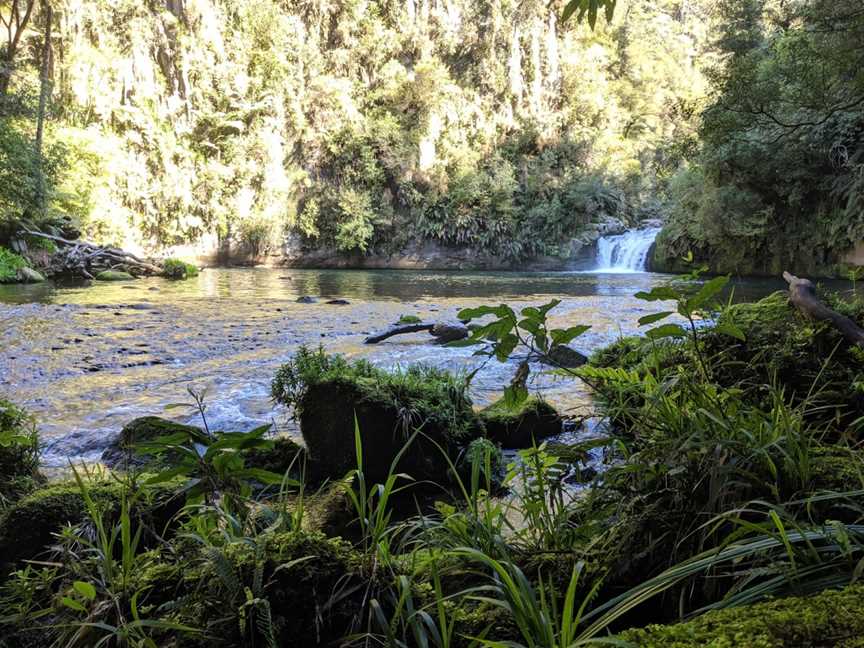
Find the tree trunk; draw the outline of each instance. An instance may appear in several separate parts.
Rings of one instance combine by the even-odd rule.
[[[784,272],[783,277],[789,285],[790,300],[795,307],[810,319],[829,322],[842,333],[844,337],[849,343],[864,347],[864,330],[852,320],[827,307],[817,298],[814,284],[809,280],[796,277],[788,272]]]
[[[52,57],[51,36],[53,17],[53,11],[47,0],[41,0],[46,24],[42,56],[41,75],[41,86],[39,103],[35,146],[37,171],[37,202],[40,212],[44,214],[46,207],[47,194],[43,169],[43,144],[45,115],[52,88]]]

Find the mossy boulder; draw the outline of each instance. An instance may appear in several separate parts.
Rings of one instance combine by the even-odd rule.
[[[41,489],[23,498],[8,508],[0,518],[0,575],[24,560],[35,559],[47,550],[55,541],[53,534],[57,533],[66,525],[79,523],[85,518],[86,512],[84,500],[76,484],[58,484]],[[115,484],[94,486],[91,493],[95,500],[105,503],[112,503],[118,500],[119,490]]]
[[[410,446],[399,458],[395,471],[406,473],[419,480],[429,479],[439,481],[447,478],[449,467],[445,454],[455,461],[460,448],[479,435],[479,425],[473,410],[464,380],[442,371],[422,366],[413,366],[403,371],[386,372],[365,361],[350,362],[341,357],[303,348],[278,373],[272,384],[272,394],[276,401],[294,408],[310,458],[323,475],[340,478],[357,465],[355,438],[356,428],[362,446],[363,466],[368,483],[385,480],[395,460],[409,439],[418,431]]]
[[[162,455],[158,458],[136,453],[134,446],[138,444],[151,442],[161,437],[167,436],[178,433],[190,433],[197,436],[203,436],[204,432],[201,428],[182,424],[155,416],[138,417],[125,425],[119,434],[111,442],[102,455],[101,460],[105,465],[111,468],[125,468],[130,464],[139,466],[148,465],[155,467],[163,467],[171,464],[171,457],[170,453]]]
[[[514,449],[530,447],[535,441],[538,445],[543,439],[560,433],[562,429],[562,420],[555,408],[545,401],[536,397],[529,397],[517,405],[509,405],[503,398],[480,412],[480,416],[485,425],[486,437],[506,449]]]
[[[55,541],[55,536],[64,526],[79,524],[87,518],[87,512],[84,497],[77,483],[68,482],[49,485],[39,489],[16,502],[6,509],[0,518],[0,574],[6,573],[22,561],[34,559],[44,554]],[[141,524],[149,530],[145,537],[145,541],[163,533],[182,507],[183,499],[175,496],[174,489],[169,485],[148,489],[147,497],[138,500],[133,511],[136,524]],[[120,511],[122,486],[115,480],[88,484],[89,495],[107,515],[108,522],[112,523]]]
[[[656,625],[624,632],[618,638],[641,648],[694,648],[698,647],[723,648],[809,648],[819,646],[852,648],[864,635],[864,586],[856,585],[840,591],[826,591],[811,597],[782,599],[741,608],[736,608],[708,613],[689,622],[671,625]]]
[[[111,270],[106,270],[97,274],[94,278],[98,281],[110,282],[121,281],[126,281],[135,280],[134,276],[126,272]]]
[[[319,532],[294,531],[282,533],[268,533],[257,538],[258,551],[247,543],[235,543],[225,550],[225,560],[205,562],[199,582],[191,585],[198,590],[195,595],[201,604],[186,611],[195,615],[187,621],[198,627],[205,626],[208,633],[222,638],[220,645],[257,645],[261,637],[254,637],[254,624],[248,624],[243,632],[237,621],[237,611],[246,601],[242,586],[232,592],[226,580],[226,567],[230,566],[237,583],[250,584],[256,580],[256,572],[261,573],[261,582],[266,583],[266,592],[258,593],[267,599],[276,646],[322,646],[341,639],[351,632],[351,625],[362,612],[368,578],[357,576],[360,558],[346,541],[328,538]],[[334,594],[341,591],[338,605],[332,605]]]

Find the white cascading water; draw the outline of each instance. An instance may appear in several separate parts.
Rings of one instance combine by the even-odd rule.
[[[591,272],[608,273],[628,273],[645,272],[648,253],[661,228],[650,228],[630,230],[622,234],[602,237],[597,241],[597,251],[596,268]]]

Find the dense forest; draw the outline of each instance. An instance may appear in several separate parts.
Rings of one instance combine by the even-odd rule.
[[[633,225],[646,218],[668,217],[657,265],[671,267],[689,250],[721,271],[772,272],[789,260],[825,274],[861,240],[862,112],[861,20],[855,3],[671,0],[621,2],[612,21],[560,23],[560,6],[543,2],[312,2],[293,5],[270,0],[153,2],[54,2],[50,48],[45,49],[46,13],[37,2],[20,3],[33,13],[8,34],[2,130],[3,218],[70,218],[88,239],[150,252],[185,243],[199,244],[186,252],[260,257],[269,253],[323,251],[317,258],[399,254],[408,246],[431,241],[517,262],[539,256],[569,256],[573,242],[599,222]],[[36,161],[32,152],[43,70],[50,85],[44,160]]]
[[[855,0],[0,0],[0,648],[578,648],[864,648],[864,290],[864,4]]]

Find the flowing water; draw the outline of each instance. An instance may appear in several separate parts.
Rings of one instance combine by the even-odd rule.
[[[383,368],[422,362],[457,371],[482,366],[471,387],[477,405],[492,402],[512,377],[517,363],[501,364],[474,356],[472,348],[439,348],[426,333],[398,336],[376,346],[363,345],[365,335],[388,327],[404,314],[418,315],[425,320],[452,320],[462,307],[506,302],[521,307],[562,299],[553,319],[555,325],[589,324],[592,328],[572,345],[586,353],[622,335],[638,331],[637,319],[662,307],[634,299],[632,295],[668,278],[650,274],[504,273],[253,269],[209,269],[196,278],[181,283],[152,278],[125,283],[98,283],[88,287],[0,286],[0,395],[24,405],[39,418],[47,465],[65,465],[69,459],[95,459],[125,422],[142,415],[178,416],[178,410],[165,411],[166,405],[189,400],[186,388],[207,389],[208,421],[214,429],[246,430],[273,420],[280,430],[297,433],[286,411],[271,404],[268,385],[276,369],[301,345],[317,345],[353,357],[365,357]],[[538,367],[532,374],[532,386],[569,414],[585,413],[589,404],[585,389],[577,382],[551,376]],[[783,286],[782,282],[748,281],[738,288],[738,297],[757,296]],[[297,303],[298,296],[315,295],[317,303]],[[324,303],[336,297],[350,301],[346,306]]]
[[[599,239],[597,243],[597,256],[595,273],[628,273],[645,272],[648,254],[661,228],[632,229],[619,235],[605,236]]]

